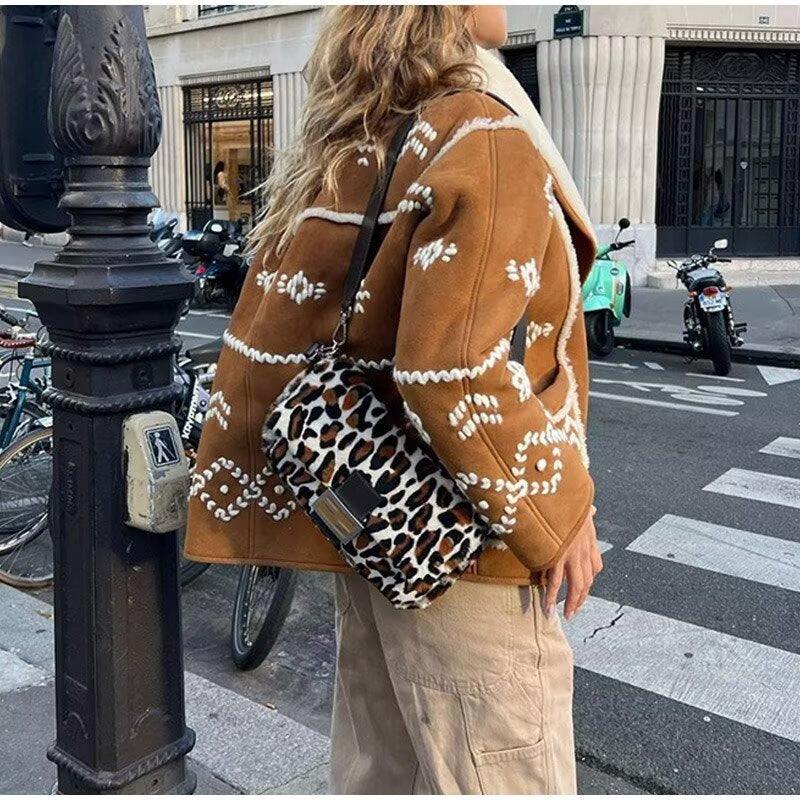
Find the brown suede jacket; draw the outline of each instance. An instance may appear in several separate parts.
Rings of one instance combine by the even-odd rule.
[[[588,513],[594,497],[585,443],[588,368],[579,288],[594,258],[594,237],[521,119],[488,95],[471,90],[429,103],[410,133],[396,167],[380,223],[385,226],[383,242],[360,289],[346,354],[382,374],[401,394],[411,418],[423,429],[448,470],[501,535],[499,545],[484,552],[465,578],[502,583],[527,583],[561,556]],[[261,431],[267,410],[286,383],[303,367],[305,350],[315,341],[329,341],[336,324],[344,276],[377,168],[372,153],[365,149],[343,171],[339,203],[322,194],[300,215],[292,241],[280,258],[262,253],[254,261],[227,331],[192,483],[186,555],[194,560],[228,563],[258,563],[317,570],[347,570],[336,552],[273,477],[261,450]],[[527,305],[530,317],[524,370],[509,360],[510,333]]]

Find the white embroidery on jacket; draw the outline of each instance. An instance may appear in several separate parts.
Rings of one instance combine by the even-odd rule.
[[[545,180],[544,188],[544,192],[547,203],[549,217],[554,217],[557,201],[554,192],[554,179],[552,174],[548,174]]]
[[[486,118],[475,118],[462,124],[452,136],[431,159],[429,166],[433,165],[440,159],[456,144],[468,135],[477,131],[489,131],[503,129],[514,129],[525,130],[525,126],[519,117],[510,115],[500,119]]]
[[[210,396],[205,420],[215,419],[223,430],[228,430],[228,419],[231,415],[231,406],[226,400],[222,390],[217,390]]]
[[[519,397],[519,401],[522,403],[530,399],[533,394],[529,376],[523,364],[516,361],[509,360],[506,365],[507,368],[511,374],[511,378],[512,386],[517,390]]]
[[[506,267],[506,272],[509,279],[513,282],[522,281],[526,296],[529,298],[533,296],[540,286],[540,279],[535,260],[533,258],[522,264],[518,264],[515,259],[511,259]]]
[[[269,477],[274,474],[269,466],[265,466],[252,478],[230,459],[221,456],[214,460],[207,468],[192,475],[189,496],[193,497],[197,496],[210,514],[224,522],[229,522],[254,502],[276,521],[284,520],[296,509],[296,502],[288,497],[283,505],[269,499],[265,494],[265,485]],[[218,476],[222,479],[238,483],[243,489],[228,505],[221,505],[212,497],[210,484]],[[231,490],[227,483],[221,483],[217,489],[223,496],[227,496]],[[282,495],[277,486],[273,493]]]
[[[505,338],[500,340],[481,363],[472,367],[457,367],[441,370],[394,370],[394,378],[397,383],[404,384],[417,384],[424,385],[430,382],[436,383],[456,381],[466,378],[475,379],[496,365],[503,355],[509,351],[510,345],[510,338]]]
[[[371,292],[365,288],[366,279],[362,279],[354,301],[353,314],[365,313],[365,302],[371,298]]]
[[[285,294],[294,302],[298,305],[309,300],[316,300],[325,295],[326,291],[324,282],[315,282],[311,281],[307,278],[302,270],[290,276],[284,273],[279,276],[277,282],[277,290],[279,294]]]
[[[306,353],[294,353],[278,354],[260,350],[247,344],[227,330],[223,334],[223,341],[225,345],[238,354],[255,363],[273,365],[302,365],[309,362]],[[389,369],[393,364],[393,359],[372,360],[357,358],[351,360],[354,365],[364,369],[377,370]]]
[[[438,135],[434,128],[425,120],[419,120],[409,131],[405,142],[399,154],[398,158],[402,157],[407,151],[411,151],[422,161],[427,157],[428,151],[427,143],[434,141]]]
[[[457,435],[463,441],[472,436],[480,424],[500,425],[503,421],[503,417],[499,412],[499,401],[495,395],[475,393],[471,395],[467,394],[463,399],[459,401],[448,415],[448,419],[452,427],[459,429]],[[470,404],[485,410],[470,412]]]
[[[271,272],[267,270],[261,270],[256,276],[256,284],[262,288],[265,294],[269,291],[277,275],[277,272]]]
[[[321,219],[339,224],[348,224],[359,226],[362,224],[364,217],[363,213],[349,212],[342,212],[322,207],[310,207],[299,213],[295,220],[292,228],[296,231],[300,224],[307,219]],[[395,209],[380,213],[378,219],[378,223],[382,225],[389,224],[396,218],[398,211]]]
[[[529,347],[540,338],[545,338],[551,335],[554,329],[553,323],[547,322],[541,324],[534,321],[531,321],[528,326],[526,338],[526,346]]]
[[[400,201],[398,205],[398,212],[405,213],[422,209],[425,207],[431,208],[433,204],[433,198],[432,187],[413,182],[408,188],[406,193],[407,197]]]
[[[452,242],[445,246],[444,240],[440,238],[418,248],[412,259],[413,264],[420,267],[424,272],[438,260],[449,262],[453,256],[457,254],[458,250],[457,246]]]
[[[361,166],[369,166],[370,162],[368,157],[364,154],[374,153],[375,149],[375,144],[365,144],[363,145],[358,145],[357,150],[360,155],[357,159],[357,164]]]

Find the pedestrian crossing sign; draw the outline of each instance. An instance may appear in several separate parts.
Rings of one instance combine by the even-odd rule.
[[[159,427],[151,428],[145,432],[146,437],[151,460],[155,467],[164,467],[180,463],[180,452],[174,437],[174,433],[171,426],[164,425]]]

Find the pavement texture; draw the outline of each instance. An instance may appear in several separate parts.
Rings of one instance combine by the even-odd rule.
[[[197,743],[190,757],[198,777],[198,793],[291,794],[322,794],[326,792],[329,755],[329,739],[271,708],[187,671],[185,681],[187,723],[197,733]],[[0,769],[0,793],[49,793],[55,779],[55,768],[45,758],[46,749],[54,739],[53,636],[53,609],[45,600],[0,584],[0,723],[3,763]]]

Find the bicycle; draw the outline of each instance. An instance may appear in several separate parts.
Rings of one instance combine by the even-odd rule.
[[[298,577],[294,571],[270,566],[242,565],[239,570],[231,627],[230,642],[231,658],[240,670],[252,670],[259,666],[271,651],[290,610]],[[201,393],[199,376],[193,389],[185,394],[187,400],[182,417],[185,421],[182,433],[185,442],[196,448],[201,433],[209,398],[208,392]],[[189,378],[192,374],[187,367],[193,364],[196,376],[199,367],[217,363],[222,344],[221,338],[187,351],[184,367]],[[200,574],[210,565],[194,564]],[[202,416],[192,409],[202,409]]]
[[[48,525],[49,497],[53,471],[52,457],[53,439],[52,417],[35,417],[27,430],[20,432],[22,409],[30,407],[32,400],[27,394],[30,390],[38,403],[47,382],[33,383],[29,373],[37,364],[36,354],[26,354],[19,383],[11,389],[16,391],[11,408],[0,431],[0,440],[6,445],[0,453],[0,581],[22,588],[42,588],[53,581],[52,544]],[[209,396],[202,383],[208,379],[202,370],[191,365],[190,359],[182,359],[175,371],[177,379],[184,384],[184,396],[178,418],[182,426],[187,454],[192,461]],[[179,574],[181,585],[186,586],[205,571],[209,565],[186,560],[181,556]],[[178,534],[182,550],[183,529]]]

